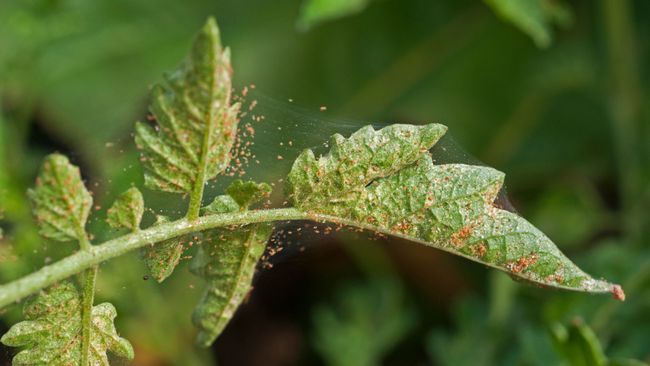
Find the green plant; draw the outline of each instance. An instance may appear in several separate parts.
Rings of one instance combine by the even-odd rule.
[[[384,356],[411,331],[417,321],[414,309],[405,300],[404,289],[400,283],[390,278],[377,278],[364,283],[349,284],[337,290],[336,301],[333,305],[322,304],[315,308],[312,314],[314,326],[314,346],[329,366],[352,366],[379,365]]]
[[[608,358],[605,354],[602,346],[596,335],[590,327],[584,323],[581,319],[577,318],[572,321],[570,325],[566,327],[560,324],[553,324],[550,331],[554,347],[563,361],[562,365],[581,366],[647,366],[648,364],[642,361],[631,359]]]
[[[110,226],[131,232],[95,246],[85,228],[94,199],[82,182],[80,172],[64,155],[52,154],[45,160],[34,189],[28,192],[42,236],[55,241],[77,241],[81,250],[18,280],[0,286],[0,307],[37,293],[25,306],[25,321],[15,325],[1,338],[4,344],[25,348],[14,359],[14,364],[107,364],[106,351],[131,359],[134,353],[128,342],[118,336],[112,322],[117,313],[111,304],[93,305],[98,264],[140,248],[152,277],[161,282],[170,275],[187,246],[200,244],[200,251],[193,259],[191,270],[208,282],[192,320],[200,330],[198,344],[208,347],[219,335],[251,287],[253,274],[272,232],[272,222],[298,220],[328,222],[410,239],[484,264],[541,286],[596,293],[612,293],[617,299],[625,299],[620,286],[591,278],[562,254],[546,236],[522,218],[493,204],[503,183],[504,174],[488,167],[455,164],[435,165],[428,151],[448,130],[444,125],[392,125],[377,131],[368,125],[347,138],[334,134],[328,155],[317,158],[311,150],[305,150],[296,160],[288,176],[288,195],[294,207],[249,209],[270,194],[270,185],[236,180],[210,204],[204,205],[204,187],[209,180],[228,172],[239,121],[240,104],[232,101],[230,50],[221,46],[216,22],[210,18],[196,38],[186,61],[160,85],[153,88],[151,110],[155,126],[141,122],[136,125],[136,143],[141,151],[147,188],[189,196],[188,209],[184,217],[176,220],[160,217],[150,228],[140,229],[145,205],[140,191],[133,187],[122,195],[107,212]]]
[[[553,38],[553,25],[567,27],[572,23],[573,17],[570,6],[562,1],[554,0],[483,0],[500,18],[516,27],[530,37],[539,48],[549,48]],[[369,4],[371,0],[304,0],[297,26],[301,29],[306,30],[328,20],[332,20],[358,13],[364,10]]]

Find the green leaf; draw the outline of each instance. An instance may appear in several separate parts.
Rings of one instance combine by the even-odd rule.
[[[139,230],[141,221],[144,211],[144,201],[141,193],[137,188],[132,187],[118,197],[111,207],[107,212],[107,221],[110,226],[114,228],[125,228],[134,231]]]
[[[599,341],[593,330],[583,323],[580,319],[575,319],[568,329],[559,324],[554,325],[551,330],[555,347],[557,351],[562,357],[566,361],[571,365],[578,366],[604,366],[607,360]]]
[[[571,22],[571,13],[569,9],[560,2],[547,0],[484,0],[486,4],[490,6],[496,14],[504,20],[511,23],[532,38],[535,43],[538,47],[545,48],[551,44],[552,38],[552,24],[555,23],[564,26]]]
[[[80,365],[81,361],[82,341],[82,305],[81,296],[76,287],[68,281],[54,285],[25,304],[24,313],[26,320],[15,325],[1,338],[1,342],[8,346],[25,348],[13,358],[13,365]],[[118,336],[113,322],[117,314],[115,308],[110,303],[104,303],[93,307],[92,313],[90,365],[109,365],[106,352],[110,351],[116,355],[130,359],[134,357],[133,348],[127,340]]]
[[[347,139],[338,135],[334,136],[330,153],[316,160],[311,150],[304,151],[297,159],[288,177],[290,195],[294,204],[300,209],[326,220],[335,221],[413,240],[484,264],[507,272],[515,277],[546,286],[589,292],[612,292],[618,299],[624,296],[619,286],[593,279],[565,257],[546,236],[525,220],[517,215],[494,206],[494,201],[502,186],[504,174],[491,168],[458,164],[434,165],[427,151],[447,129],[443,126],[432,124],[427,126],[393,125],[378,131],[366,126]]]
[[[645,362],[639,360],[629,359],[610,359],[606,364],[606,366],[648,366],[649,364]]]
[[[550,330],[552,340],[557,353],[568,364],[572,366],[643,366],[648,363],[632,359],[608,359],[598,338],[592,329],[580,319],[576,318],[568,327],[566,327],[558,323],[553,324]]]
[[[272,189],[270,185],[266,183],[256,183],[251,181],[245,182],[239,179],[234,181],[226,190],[227,195],[233,198],[236,203],[243,209],[247,208],[252,204],[261,200],[266,197],[268,197]]]
[[[265,223],[248,225],[240,227],[211,230],[203,233],[204,237],[196,255],[192,260],[190,269],[195,274],[204,278],[208,283],[193,314],[193,321],[200,331],[197,338],[197,344],[204,347],[210,346],[226,326],[252,287],[252,282],[257,264],[264,252],[268,241],[273,231],[273,225]],[[265,184],[245,183],[235,181],[226,191],[237,195],[241,202],[254,203],[252,196],[262,198],[261,192],[271,192]],[[217,196],[214,202],[204,209],[206,214],[221,214],[248,208],[240,206],[234,198],[229,195]],[[252,195],[245,196],[242,192],[257,192]],[[259,188],[258,190],[250,189],[253,185]]]
[[[36,188],[28,190],[28,195],[32,202],[34,215],[40,227],[40,234],[47,238],[59,241],[81,240],[85,238],[85,226],[92,204],[92,198],[83,183],[78,168],[70,163],[67,157],[60,154],[52,154],[46,157],[36,182]]]
[[[303,0],[300,16],[298,22],[298,27],[304,30],[308,29],[322,22],[339,18],[361,12],[369,4],[370,0]]]
[[[355,199],[354,193],[375,179],[391,175],[403,167],[414,162],[443,136],[448,128],[439,124],[431,124],[426,126],[394,125],[385,128],[378,132],[370,126],[364,127],[347,139],[336,133],[330,140],[331,152],[317,160],[311,150],[305,150],[296,160],[288,177],[289,191],[296,205],[300,208],[310,208],[325,204],[338,204],[345,206],[347,201]]]
[[[189,236],[183,236],[167,240],[152,246],[143,248],[141,252],[146,266],[150,274],[157,282],[161,282],[171,275],[173,271],[178,264],[185,249],[185,244],[188,240]],[[156,225],[170,222],[169,218],[162,216],[157,216]]]
[[[188,57],[176,71],[166,77],[166,83],[154,86],[150,109],[157,124],[155,129],[148,124],[140,122],[136,124],[136,142],[142,153],[142,162],[145,168],[145,183],[148,188],[171,192],[188,193],[202,187],[206,181],[213,178],[228,166],[230,159],[230,151],[235,140],[238,121],[239,103],[231,104],[231,79],[230,50],[222,48],[218,29],[214,19],[210,18],[196,38]]]
[[[203,214],[209,214],[228,213],[235,212],[241,209],[241,207],[231,196],[227,195],[221,195],[214,198],[213,202],[203,208]]]
[[[193,322],[200,330],[197,340],[197,344],[206,347],[210,346],[226,326],[235,313],[237,309],[251,289],[256,266],[263,253],[273,229],[270,224],[256,224],[233,230],[215,230],[207,233],[205,239],[193,261],[191,269],[193,273],[205,278],[208,283],[198,304],[193,314]]]

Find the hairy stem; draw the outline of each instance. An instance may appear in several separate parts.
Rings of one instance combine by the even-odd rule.
[[[82,356],[81,365],[86,366],[90,365],[89,359],[90,351],[90,347],[92,319],[92,312],[94,300],[95,286],[98,269],[98,265],[94,265],[90,269],[86,270],[83,291],[82,318]]]
[[[91,335],[92,310],[94,301],[95,288],[98,266],[96,265],[85,271],[82,298],[82,337],[81,366],[89,366],[90,343]],[[92,250],[92,246],[90,242],[83,226],[79,225],[77,229],[80,240],[79,243],[81,251],[88,252]]]
[[[200,217],[194,220],[182,219],[172,222],[158,225],[111,240],[99,245],[94,245],[87,250],[82,250],[72,255],[17,280],[0,286],[0,308],[12,303],[55,283],[99,264],[105,261],[122,255],[132,250],[148,245],[154,245],[162,241],[187,234],[224,226],[276,221],[293,220],[308,220],[313,218],[309,215],[293,208],[258,210],[206,216]]]
[[[333,216],[304,212],[294,208],[258,210],[203,216],[191,221],[185,218],[172,222],[158,225],[111,240],[99,245],[94,245],[90,251],[80,251],[53,264],[42,268],[31,274],[7,284],[0,286],[0,308],[39,290],[109,259],[120,256],[132,250],[148,245],[153,245],[172,238],[188,234],[226,226],[278,221],[307,220],[326,222],[355,227],[370,231],[402,238],[431,246],[430,243],[422,242],[418,240],[387,229],[351,220]],[[553,287],[573,291],[600,293],[610,293],[621,290],[619,286],[603,282],[604,287],[588,289],[559,285]],[[437,248],[471,260],[476,261],[473,257],[457,252],[453,252],[446,248],[435,246]],[[499,269],[496,265],[486,262],[479,262],[488,266]]]

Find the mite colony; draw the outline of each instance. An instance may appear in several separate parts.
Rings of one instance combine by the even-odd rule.
[[[246,173],[245,168],[253,161],[257,164],[261,163],[257,160],[255,155],[251,153],[250,149],[254,143],[255,130],[251,123],[248,122],[240,127],[241,132],[237,135],[234,146],[231,151],[232,158],[231,163],[226,169],[224,175],[231,177],[243,177]],[[247,110],[241,113],[239,117],[240,120],[245,117],[250,113],[252,121],[257,122],[261,122],[266,118],[261,115],[255,115],[253,112],[258,103],[254,99],[248,106]],[[241,95],[234,95],[234,101],[245,105],[245,99],[248,94],[249,88],[254,90],[256,85],[252,84],[243,88]]]
[[[366,230],[341,224],[314,225],[313,223],[305,223],[299,227],[291,229],[276,229],[270,239],[265,252],[260,261],[260,267],[264,269],[273,269],[272,258],[283,251],[287,245],[300,241],[303,233],[309,231],[315,234],[328,236],[345,228],[358,233],[362,233]],[[231,163],[222,174],[229,177],[244,177],[247,173],[246,169],[251,163],[260,164],[260,162],[251,151],[256,131],[251,121],[241,124],[231,152]],[[253,123],[262,123],[266,116],[253,113],[258,105],[258,100],[252,100],[238,117],[239,122],[249,114]],[[196,244],[200,245],[202,241],[201,235],[195,235],[191,237],[182,237],[178,240],[183,252],[191,248]],[[253,83],[242,89],[241,94],[233,94],[234,102],[246,105],[249,91],[257,88]],[[385,234],[378,232],[371,232],[374,236],[370,239],[387,238]],[[267,199],[262,203],[262,208],[267,209],[272,207],[271,199]],[[184,260],[190,260],[192,256],[183,254],[173,266]],[[149,113],[146,118],[151,122],[155,122],[155,117]],[[301,245],[297,249],[301,252],[305,251],[305,246]],[[318,109],[322,112],[327,110],[327,106],[322,106]],[[286,145],[293,148],[293,141],[289,140]],[[229,230],[239,230],[239,226],[231,226]],[[289,201],[283,201],[282,206],[289,206]],[[278,161],[285,158],[281,155],[277,155]],[[147,281],[150,276],[146,275],[142,278]],[[277,183],[283,183],[284,179],[280,178]],[[276,183],[271,181],[271,186],[276,187]],[[161,260],[160,266],[167,262]],[[280,146],[284,146],[284,142],[280,142]],[[149,212],[153,212],[150,208],[146,208]],[[156,124],[156,129],[160,127]]]
[[[388,236],[380,232],[372,231],[368,231],[362,228],[355,227],[340,223],[325,222],[317,225],[311,222],[305,222],[298,224],[287,222],[289,227],[280,229],[276,228],[268,243],[266,251],[259,262],[262,269],[273,269],[272,258],[285,250],[286,247],[300,242],[303,237],[312,234],[319,236],[329,236],[339,232],[344,229],[349,232],[372,234],[368,239],[372,241],[387,238]],[[307,248],[303,245],[299,245],[298,252],[304,252]]]

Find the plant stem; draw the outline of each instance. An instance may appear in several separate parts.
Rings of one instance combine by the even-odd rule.
[[[94,245],[88,250],[81,250],[76,253],[17,280],[0,286],[0,308],[19,300],[48,286],[99,264],[105,261],[122,255],[132,250],[148,245],[154,245],[162,241],[183,235],[219,227],[264,222],[291,220],[309,220],[314,218],[294,208],[277,209],[259,210],[204,216],[191,221],[185,218],[172,222],[158,225],[111,240],[99,245]]]
[[[349,226],[396,237],[434,247],[497,269],[503,269],[494,264],[480,261],[473,257],[453,250],[398,233],[388,229],[349,219],[314,213],[303,212],[295,208],[283,208],[240,212],[203,216],[191,221],[185,218],[172,222],[158,225],[111,240],[99,245],[95,245],[88,251],[80,251],[55,263],[5,285],[0,286],[0,308],[39,290],[109,259],[120,256],[132,250],[148,245],[153,245],[172,238],[193,233],[221,227],[276,221],[308,220]],[[567,290],[596,293],[613,293],[617,290],[621,291],[619,286],[596,280],[597,286],[587,290],[568,286],[556,285],[554,287]]]
[[[90,351],[92,319],[92,312],[94,300],[95,286],[98,269],[98,265],[94,265],[90,269],[86,270],[83,292],[82,317],[82,354],[81,366],[87,366],[90,364],[89,360]]]
[[[98,266],[95,265],[86,271],[83,288],[82,299],[82,339],[81,362],[81,366],[88,366],[89,362],[90,342],[91,338],[92,312],[94,300],[95,288]],[[92,250],[92,246],[85,231],[84,225],[79,225],[77,229],[80,240],[79,243],[81,251],[88,252]]]

